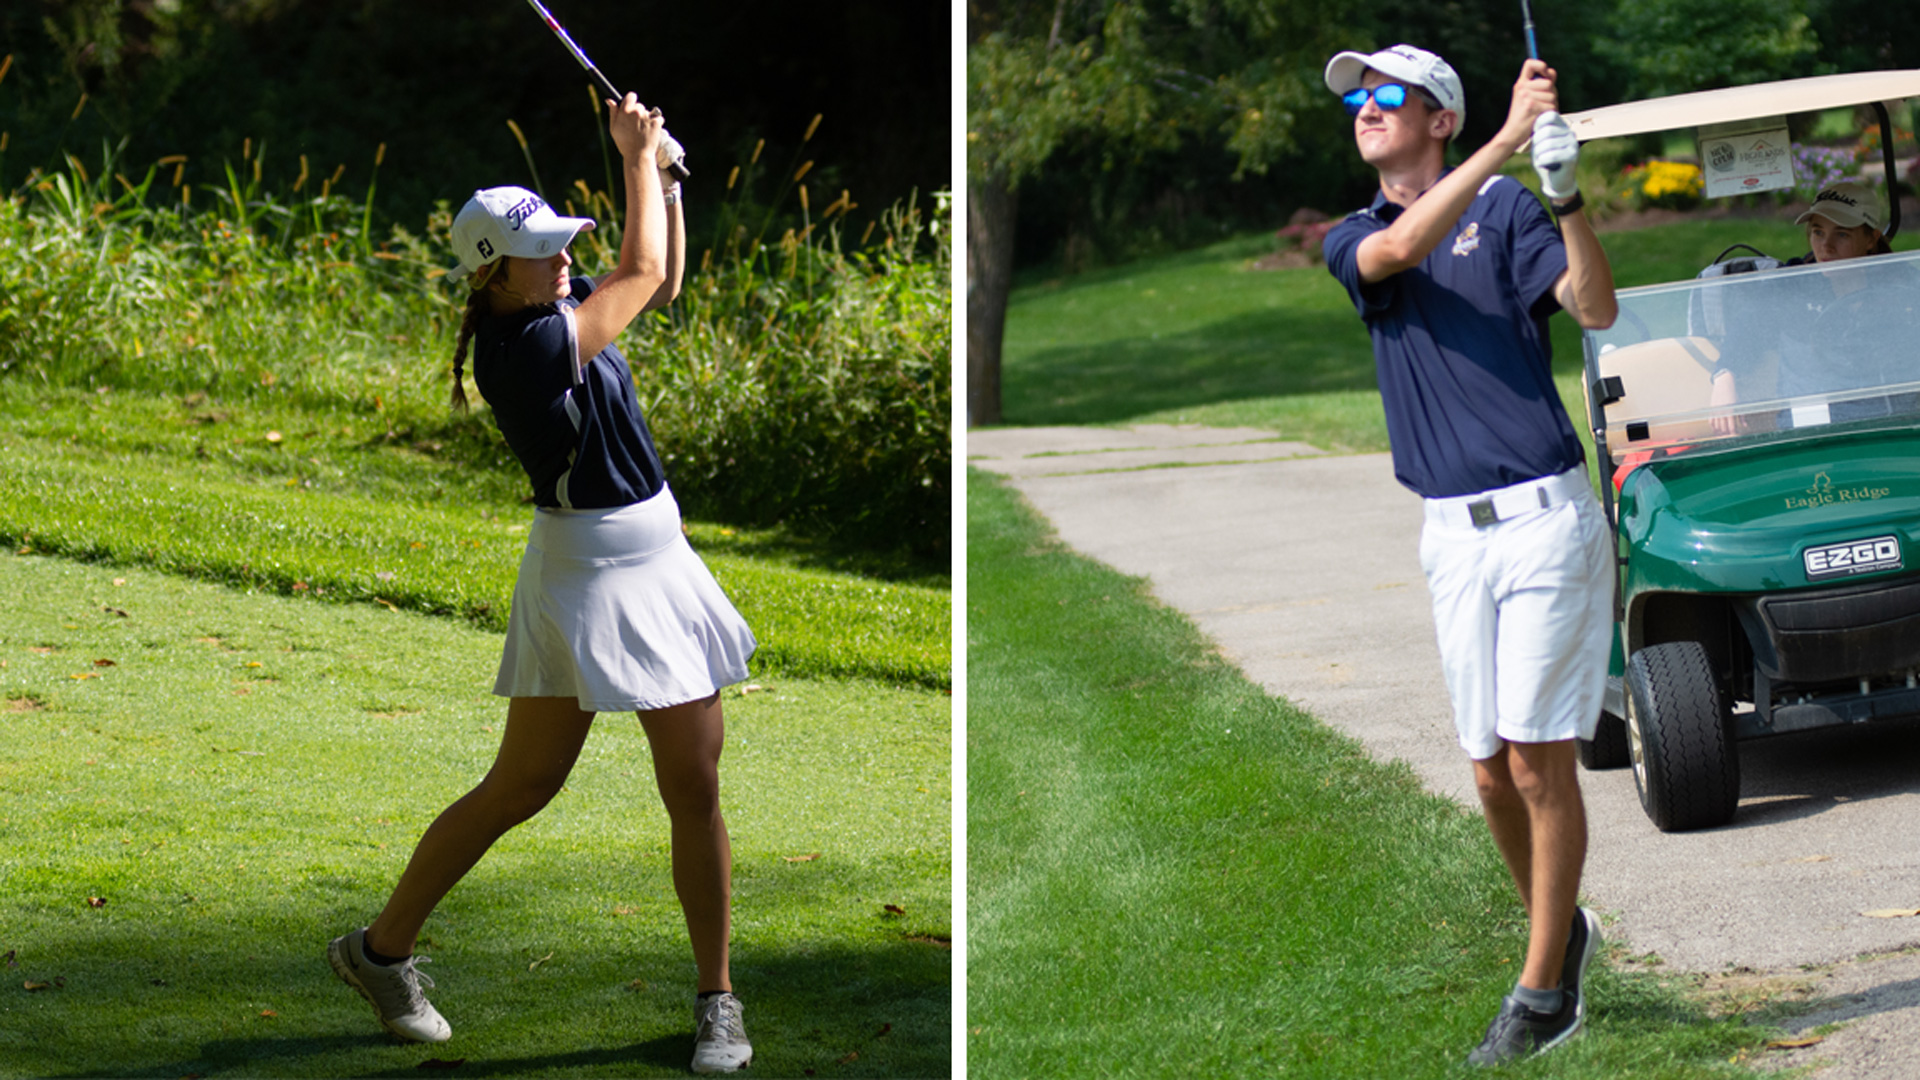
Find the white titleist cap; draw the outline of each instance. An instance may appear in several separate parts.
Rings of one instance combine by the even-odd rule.
[[[1344,51],[1331,58],[1325,70],[1325,83],[1336,95],[1343,95],[1361,86],[1367,69],[1372,69],[1388,77],[1425,90],[1439,102],[1441,108],[1455,112],[1458,118],[1451,137],[1457,137],[1464,125],[1464,94],[1459,76],[1446,61],[1434,53],[1407,44],[1399,44],[1371,54]]]
[[[545,259],[564,249],[578,232],[595,228],[593,219],[559,216],[539,195],[518,186],[504,186],[477,191],[456,216],[452,228],[452,243],[461,263],[446,274],[449,281],[459,281],[502,256]]]
[[[1812,206],[1795,220],[1795,224],[1805,224],[1815,215],[1824,217],[1835,224],[1845,227],[1867,226],[1877,231],[1883,231],[1877,197],[1863,184],[1847,182],[1833,185],[1820,191]]]

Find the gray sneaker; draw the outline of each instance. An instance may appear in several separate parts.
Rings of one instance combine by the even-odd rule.
[[[1583,907],[1577,906],[1564,959],[1560,983],[1560,989],[1572,999],[1576,1021],[1584,1018],[1585,1008],[1583,981],[1588,965],[1602,943],[1600,921],[1595,913]]]
[[[752,1048],[745,1034],[740,1001],[729,992],[724,992],[696,1002],[696,1042],[691,1071],[705,1074],[737,1071],[748,1066],[752,1058]]]
[[[1565,995],[1561,1008],[1553,1014],[1535,1012],[1511,996],[1504,997],[1500,1011],[1488,1028],[1483,1041],[1468,1057],[1468,1063],[1476,1066],[1499,1065],[1548,1050],[1566,1041],[1580,1029],[1583,1019],[1576,1013],[1572,996]]]
[[[434,986],[432,980],[417,969],[417,965],[428,961],[426,957],[414,957],[391,967],[377,965],[367,958],[364,951],[365,928],[331,941],[327,951],[329,963],[339,977],[373,1005],[380,1023],[391,1033],[403,1039],[420,1042],[442,1042],[450,1039],[451,1027],[425,998],[419,985]]]

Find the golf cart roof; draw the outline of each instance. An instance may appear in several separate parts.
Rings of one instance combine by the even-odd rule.
[[[1920,70],[1888,70],[1829,75],[1696,92],[1612,105],[1565,116],[1580,141],[1771,117],[1920,96]]]

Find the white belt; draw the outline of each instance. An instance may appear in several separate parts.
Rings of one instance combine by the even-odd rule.
[[[1426,520],[1455,528],[1481,528],[1543,510],[1575,499],[1592,489],[1587,472],[1583,464],[1553,476],[1526,481],[1505,487],[1462,496],[1425,499]]]

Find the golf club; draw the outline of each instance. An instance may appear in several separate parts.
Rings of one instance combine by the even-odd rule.
[[[1539,60],[1540,56],[1537,44],[1533,19],[1531,13],[1529,0],[1521,0],[1523,19],[1523,27],[1529,59]],[[1565,164],[1553,167],[1556,182],[1561,179],[1560,170],[1566,168]],[[1541,115],[1545,116],[1552,115],[1557,116],[1557,113],[1549,112]]]
[[[571,38],[569,34],[539,0],[527,0],[530,5],[582,67],[591,74],[608,96],[615,102],[622,101],[624,97]],[[680,160],[671,160],[667,167],[676,180],[684,181],[691,175]]]

